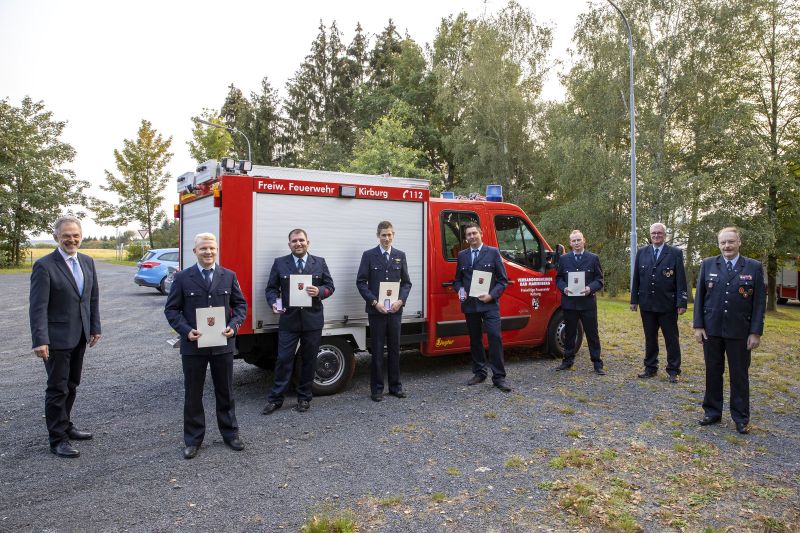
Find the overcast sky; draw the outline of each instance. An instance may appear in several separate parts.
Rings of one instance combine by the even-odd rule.
[[[205,108],[220,108],[231,82],[246,94],[259,89],[261,79],[266,76],[283,97],[286,81],[292,77],[310,49],[321,19],[327,27],[334,19],[348,44],[358,21],[369,35],[381,32],[391,17],[403,36],[406,32],[419,44],[431,43],[441,19],[464,10],[475,18],[502,9],[506,2],[469,0],[407,0],[399,2],[298,0],[280,2],[229,0],[225,2],[154,0],[124,1],[0,0],[0,99],[7,98],[15,106],[27,95],[42,101],[57,119],[69,122],[62,138],[78,151],[72,166],[78,177],[92,182],[91,194],[105,197],[98,185],[104,182],[104,170],[116,171],[112,151],[121,148],[124,139],[134,139],[142,119],[148,119],[164,137],[172,136],[173,158],[167,170],[175,177],[196,167],[185,144],[191,137],[191,118]],[[521,0],[540,22],[551,23],[555,30],[551,59],[565,60],[578,15],[589,8],[589,0]],[[562,89],[554,72],[546,86],[544,98],[560,99]],[[114,235],[114,228],[100,228],[88,219],[84,225],[84,235]],[[173,183],[166,191],[168,216],[176,197]]]

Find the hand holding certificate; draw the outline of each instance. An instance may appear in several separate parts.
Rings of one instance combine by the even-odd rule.
[[[472,275],[472,279],[469,291],[469,297],[478,297],[489,293],[492,277],[492,273],[478,270],[473,270]]]
[[[380,282],[378,299],[386,311],[390,311],[391,306],[399,299],[400,282]]]
[[[198,348],[211,347],[226,346],[228,339],[223,333],[227,328],[225,317],[225,308],[222,306],[218,307],[205,307],[196,309],[197,331],[201,334],[197,340]]]
[[[312,284],[312,275],[289,275],[289,307],[312,307],[312,296],[308,294],[307,290]]]
[[[576,272],[568,272],[568,284],[567,288],[569,292],[569,296],[584,296],[584,291],[586,287],[585,282],[585,272],[581,271]]]

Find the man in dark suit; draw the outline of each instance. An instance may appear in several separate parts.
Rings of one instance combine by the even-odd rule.
[[[371,371],[370,387],[372,400],[378,402],[383,400],[383,350],[386,343],[388,358],[388,374],[389,394],[399,398],[405,398],[406,394],[400,380],[400,335],[402,311],[412,286],[409,275],[405,253],[393,247],[394,230],[391,222],[383,221],[378,224],[377,235],[380,245],[363,252],[357,275],[356,286],[366,302],[366,309],[370,329]],[[397,299],[389,308],[385,307],[380,291],[380,282],[400,282],[399,294],[395,295]]]
[[[473,377],[466,383],[473,386],[482,382],[487,378],[486,353],[483,344],[483,330],[487,334],[489,349],[489,366],[492,371],[493,385],[505,393],[513,390],[507,385],[503,353],[499,300],[508,283],[507,273],[498,249],[482,243],[482,230],[478,224],[473,222],[464,226],[463,231],[469,247],[458,253],[454,289],[459,295],[470,338],[470,344],[473,367]],[[470,294],[474,271],[486,272],[492,275],[487,293]]]
[[[679,342],[678,315],[685,313],[687,306],[687,286],[682,251],[665,243],[666,227],[661,223],[655,223],[650,228],[651,245],[641,247],[638,251],[635,260],[630,303],[631,312],[640,309],[645,337],[644,371],[637,376],[643,379],[654,377],[657,373],[659,348],[658,343],[658,331],[660,327],[664,337],[667,354],[667,364],[666,369],[671,383],[677,383],[681,362],[681,351]]]
[[[698,423],[703,426],[720,423],[723,404],[723,378],[726,353],[730,374],[730,411],[738,432],[744,434],[749,432],[750,409],[749,402],[749,377],[748,372],[751,360],[751,351],[759,346],[764,324],[765,315],[766,293],[761,262],[739,255],[741,241],[738,229],[734,227],[725,227],[718,233],[718,243],[721,255],[703,260],[697,284],[694,311],[694,335],[697,342],[703,344],[706,372],[706,390],[703,402],[704,416]]]
[[[291,378],[298,341],[300,345],[301,365],[300,380],[297,390],[297,411],[302,412],[309,410],[312,397],[312,387],[324,320],[322,300],[331,296],[336,289],[324,258],[308,254],[309,242],[306,231],[298,228],[290,231],[288,245],[292,254],[274,259],[265,292],[267,302],[276,314],[280,314],[277,359],[275,369],[274,383],[262,414],[271,414],[281,407]],[[290,276],[297,274],[311,275],[313,283],[303,289],[312,298],[311,307],[290,306]],[[281,306],[277,306],[279,297]]]
[[[80,455],[68,440],[87,440],[93,438],[91,433],[78,430],[71,420],[71,412],[80,380],[85,349],[96,345],[101,337],[99,309],[99,291],[93,258],[78,252],[82,237],[82,229],[79,219],[66,215],[55,222],[53,237],[59,244],[54,252],[36,261],[32,270],[30,286],[30,307],[29,312],[33,351],[44,363],[48,378],[45,399],[45,414],[51,452],[58,456],[72,458]]]
[[[598,329],[597,306],[595,293],[602,289],[604,282],[603,272],[598,256],[585,250],[585,240],[581,231],[573,230],[570,235],[570,245],[573,251],[559,257],[558,269],[556,283],[562,294],[561,303],[565,321],[564,337],[565,341],[565,351],[562,363],[556,370],[567,370],[573,366],[575,357],[575,344],[577,332],[577,326],[579,319],[583,327],[595,373],[602,375],[606,374],[601,356],[601,347]],[[574,272],[584,272],[584,286],[576,295],[569,288],[568,274]]]
[[[180,346],[185,388],[184,417],[184,458],[191,459],[197,455],[205,434],[205,416],[203,406],[203,393],[207,367],[210,366],[216,401],[216,411],[218,427],[226,445],[236,451],[244,450],[244,445],[239,436],[239,429],[235,414],[235,403],[233,397],[233,365],[234,337],[246,316],[247,305],[234,272],[216,264],[218,250],[216,237],[210,233],[201,233],[195,236],[193,250],[197,259],[197,263],[176,273],[164,310],[165,315],[171,326],[180,336]],[[225,324],[218,325],[220,331],[228,342],[220,346],[198,347],[198,340],[201,336],[197,323],[197,309],[208,307],[224,307]]]

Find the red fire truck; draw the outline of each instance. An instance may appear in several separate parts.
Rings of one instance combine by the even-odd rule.
[[[508,271],[509,285],[500,301],[504,346],[545,346],[554,357],[563,354],[563,321],[555,278],[557,259],[564,247],[551,248],[519,206],[504,202],[430,198],[427,180],[260,166],[226,159],[221,162],[211,161],[178,178],[179,205],[175,209],[180,222],[182,268],[193,264],[193,235],[207,231],[219,236],[219,263],[236,272],[248,304],[248,315],[237,336],[238,357],[262,367],[272,368],[276,348],[278,318],[267,305],[264,290],[274,258],[289,254],[287,234],[293,227],[307,230],[311,253],[325,258],[337,290],[325,303],[325,324],[316,369],[314,394],[336,393],[347,385],[355,369],[355,353],[367,350],[369,333],[363,300],[356,289],[356,275],[362,252],[377,245],[376,226],[381,220],[391,220],[396,231],[395,245],[406,253],[413,287],[403,314],[401,343],[404,347],[419,349],[426,357],[470,351],[466,325],[457,294],[452,289],[458,252],[467,246],[462,229],[467,222],[477,221],[482,225],[484,242],[500,249]],[[584,335],[579,331],[578,344]]]
[[[785,304],[791,299],[800,300],[800,292],[798,288],[798,280],[800,272],[800,256],[794,261],[787,260],[783,268],[779,270],[776,282],[777,288],[777,304]]]

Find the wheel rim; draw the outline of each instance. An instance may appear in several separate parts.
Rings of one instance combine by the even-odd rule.
[[[345,365],[345,357],[343,351],[336,346],[328,345],[321,345],[317,356],[315,376],[315,381],[318,385],[325,386],[334,383],[340,379],[344,373]]]
[[[565,338],[564,331],[566,326],[563,320],[558,324],[556,331],[556,342],[558,346],[560,354],[565,352]]]

